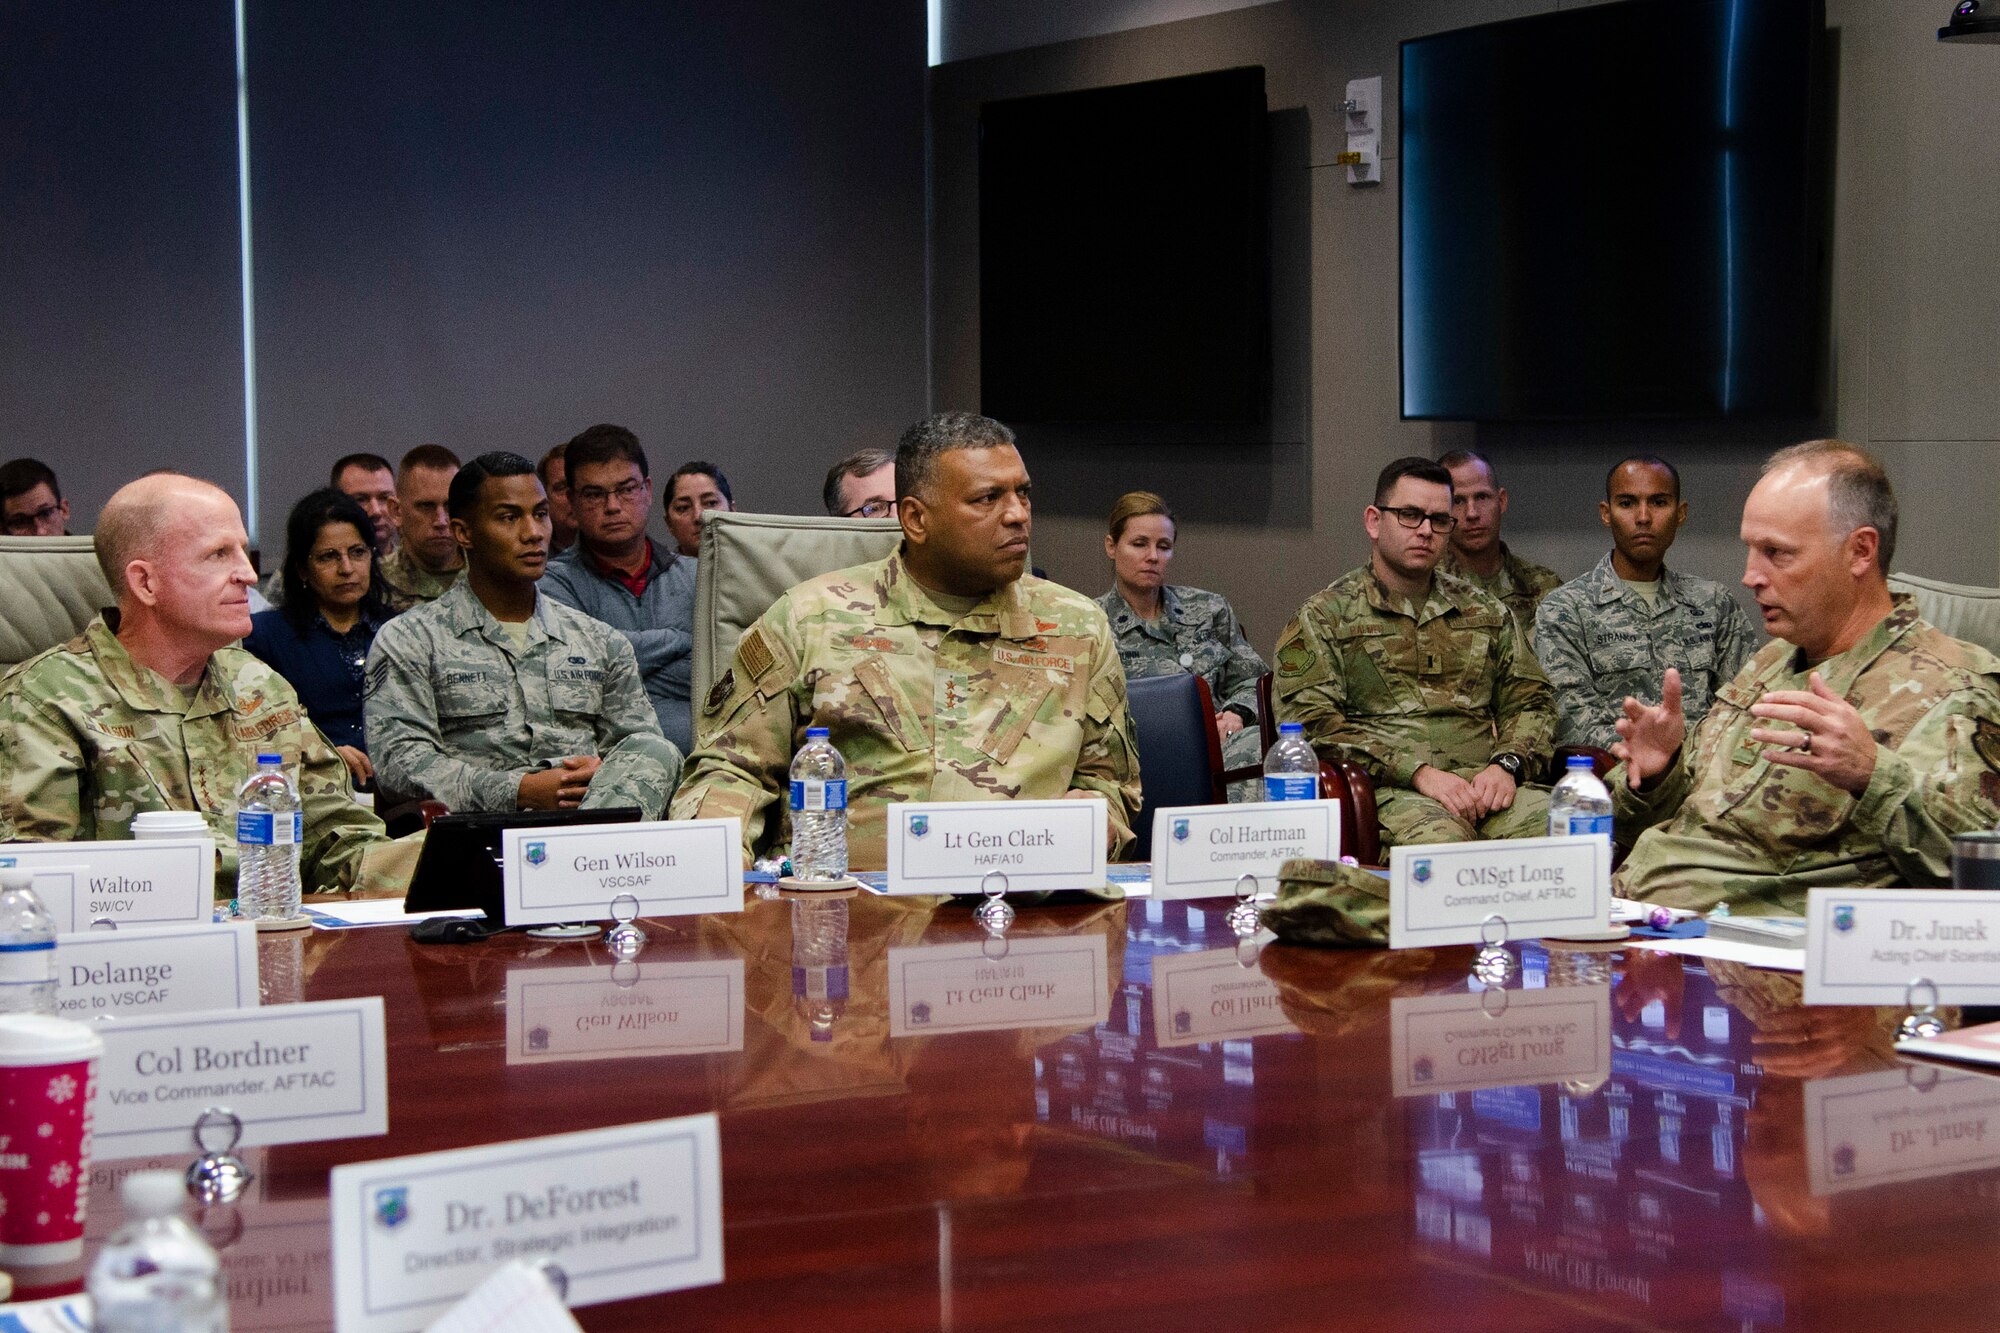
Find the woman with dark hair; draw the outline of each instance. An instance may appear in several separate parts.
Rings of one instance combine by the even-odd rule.
[[[329,487],[306,495],[293,509],[288,520],[286,553],[282,570],[284,605],[255,614],[244,647],[271,666],[293,686],[308,714],[346,762],[357,786],[373,781],[363,725],[362,690],[365,663],[376,632],[388,617],[384,587],[373,554],[371,520],[353,499]]]

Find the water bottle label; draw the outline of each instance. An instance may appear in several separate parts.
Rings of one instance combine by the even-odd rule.
[[[845,779],[823,780],[795,780],[790,783],[790,807],[793,811],[807,813],[845,810],[847,806],[846,792],[847,784]]]
[[[1567,818],[1568,836],[1581,836],[1602,834],[1608,837],[1613,835],[1614,816],[1607,814],[1590,815],[1572,813]]]
[[[0,945],[0,984],[39,984],[51,981],[55,974],[55,941]]]
[[[303,841],[302,812],[293,812],[289,817],[273,812],[239,812],[237,819],[237,843],[262,846],[299,844]]]
[[[1314,774],[1286,774],[1282,775],[1266,775],[1265,780],[1266,801],[1312,800],[1317,797],[1318,778]]]

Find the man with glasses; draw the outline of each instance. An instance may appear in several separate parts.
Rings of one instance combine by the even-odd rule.
[[[0,465],[0,506],[4,506],[4,533],[9,536],[67,536],[68,502],[62,498],[56,475],[46,464],[31,458],[18,458]]]
[[[1452,474],[1433,460],[1407,456],[1388,465],[1378,479],[1375,502],[1364,510],[1364,525],[1373,547],[1370,561],[1310,598],[1280,636],[1275,662],[1274,709],[1278,721],[1299,721],[1322,758],[1354,760],[1374,779],[1384,846],[1544,835],[1549,792],[1522,782],[1536,775],[1551,749],[1556,717],[1553,692],[1508,607],[1468,582],[1435,572],[1454,526]]]
[[[645,533],[651,498],[648,460],[634,433],[618,425],[600,424],[585,430],[566,445],[557,466],[568,479],[579,539],[574,548],[551,561],[540,585],[549,596],[620,631],[631,644],[647,694],[653,703],[661,730],[684,754],[692,751],[691,676],[692,627],[696,561],[654,544]]]
[[[848,518],[886,518],[895,514],[895,453],[887,448],[866,447],[840,460],[828,472],[823,488],[823,502],[829,516]]]
[[[1524,635],[1532,635],[1539,601],[1562,584],[1562,578],[1551,570],[1515,555],[1501,538],[1501,523],[1508,506],[1508,491],[1498,485],[1493,465],[1482,455],[1467,449],[1445,453],[1438,461],[1452,477],[1455,525],[1440,570],[1472,583],[1500,600],[1514,615]]]

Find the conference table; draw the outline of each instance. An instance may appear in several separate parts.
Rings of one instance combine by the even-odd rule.
[[[603,942],[549,942],[510,932],[473,944],[416,943],[400,924],[269,935],[259,941],[265,1003],[383,995],[391,1092],[388,1136],[250,1151],[256,1179],[239,1202],[197,1210],[227,1265],[236,1330],[332,1327],[327,1171],[338,1164],[712,1111],[720,1117],[724,1283],[576,1311],[585,1329],[1784,1329],[1991,1328],[2000,1322],[2000,1116],[1984,1119],[2000,1081],[1896,1057],[1893,1012],[1800,1007],[1797,976],[1621,945],[1512,944],[1513,977],[1490,989],[1471,977],[1474,950],[1325,950],[1236,937],[1222,901],[1025,903],[1003,940],[989,939],[962,900],[876,896],[789,898],[762,889],[738,913],[648,921],[639,958],[614,964]],[[1541,1014],[1560,1016],[1571,1045],[1562,1078],[1509,1082],[1504,1051],[1497,1085],[1418,1048]],[[669,1050],[618,1040],[571,1048],[509,1009],[544,984],[561,989],[563,1014],[687,1000]],[[994,984],[995,1007],[945,1025],[916,1002],[891,1012],[892,968],[908,1003],[918,965],[961,968],[968,985]],[[93,1172],[91,1235],[116,1223],[116,1180],[142,1162],[98,1162]],[[1008,983],[1054,965],[1090,992],[1038,1007]],[[1896,1128],[1932,1140],[1905,1169],[1887,1154]],[[721,977],[720,989],[659,990],[659,978]]]

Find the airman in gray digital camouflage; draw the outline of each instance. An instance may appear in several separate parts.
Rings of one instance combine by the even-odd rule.
[[[1600,521],[1613,532],[1614,548],[1591,572],[1544,597],[1534,621],[1534,648],[1555,690],[1559,709],[1557,745],[1586,745],[1608,750],[1618,739],[1615,728],[1626,696],[1652,697],[1667,666],[1679,668],[1684,713],[1691,728],[1701,722],[1717,690],[1735,676],[1760,641],[1734,595],[1719,583],[1665,568],[1664,557],[1687,513],[1677,471],[1663,459],[1640,457],[1621,461],[1607,475],[1607,498],[1599,504]]]
[[[466,553],[467,577],[436,601],[391,620],[378,632],[367,662],[365,717],[379,783],[394,794],[435,798],[457,811],[637,806],[645,819],[659,818],[672,796],[683,757],[661,733],[629,643],[613,629],[538,593],[534,582],[546,564],[550,525],[546,497],[532,464],[515,454],[488,453],[468,464],[452,481],[450,507],[454,536]]]
[[[1552,747],[1555,707],[1550,687],[1513,618],[1498,601],[1468,584],[1433,572],[1452,519],[1449,474],[1428,459],[1405,458],[1386,467],[1363,519],[1374,547],[1370,564],[1347,574],[1310,599],[1281,633],[1275,661],[1274,708],[1279,721],[1298,721],[1322,757],[1353,759],[1374,779],[1384,845],[1544,835],[1549,792],[1523,782],[1539,773]]]
[[[1561,585],[1563,579],[1553,571],[1514,554],[1499,534],[1508,505],[1508,491],[1499,486],[1493,464],[1481,454],[1466,449],[1443,454],[1439,461],[1453,479],[1455,525],[1438,570],[1471,583],[1501,601],[1513,615],[1524,636],[1531,635],[1540,600]]]

